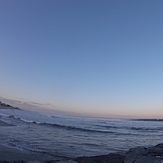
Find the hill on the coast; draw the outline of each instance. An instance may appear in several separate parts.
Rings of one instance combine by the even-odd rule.
[[[13,109],[22,110],[20,108],[11,106],[11,105],[3,103],[0,101],[0,109]]]

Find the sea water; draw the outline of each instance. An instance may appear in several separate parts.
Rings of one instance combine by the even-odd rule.
[[[0,109],[0,120],[12,125],[7,127],[0,127],[0,144],[10,147],[15,148],[22,150],[30,151],[38,153],[45,153],[51,156],[63,158],[72,158],[84,156],[90,156],[107,154],[111,152],[115,152],[127,150],[132,147],[143,146],[155,145],[162,142],[163,132],[163,122],[155,121],[142,121],[126,119],[116,119],[96,118],[80,117],[60,116],[34,112],[12,109]]]

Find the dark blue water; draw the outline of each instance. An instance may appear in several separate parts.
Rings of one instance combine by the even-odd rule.
[[[105,154],[112,152],[127,150],[132,147],[141,146],[155,145],[162,142],[163,130],[163,122],[151,121],[142,121],[122,119],[112,119],[94,118],[74,117],[58,116],[25,111],[19,110],[0,109],[0,120],[8,123],[14,126],[0,127],[0,144],[14,148],[22,150],[31,151],[38,153],[45,153],[52,156],[57,157],[66,158],[64,157],[72,158],[82,156],[89,156]]]

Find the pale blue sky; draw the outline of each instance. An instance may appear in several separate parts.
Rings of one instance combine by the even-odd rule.
[[[58,110],[91,115],[120,116],[152,116],[163,117],[163,13],[163,0],[157,0],[76,0],[17,0],[13,1],[7,0],[2,0],[0,3],[0,71],[1,78],[0,83],[0,96],[14,100],[29,102],[35,102],[43,104],[50,103],[52,108]],[[49,105],[44,105],[44,108],[49,108]]]

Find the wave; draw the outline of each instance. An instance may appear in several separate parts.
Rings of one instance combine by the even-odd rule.
[[[0,113],[0,116],[7,117],[11,116],[10,115],[2,113]]]
[[[30,123],[35,124],[42,126],[52,127],[64,129],[68,130],[72,130],[85,132],[98,133],[110,133],[115,134],[119,133],[119,130],[126,130],[130,131],[135,130],[133,131],[150,132],[154,132],[158,130],[163,130],[163,128],[161,127],[153,128],[137,127],[120,126],[115,126],[107,125],[109,126],[97,125],[93,125],[101,128],[97,129],[93,128],[92,129],[79,127],[75,126],[71,126],[54,123],[42,122],[40,122],[36,121],[22,118],[12,115],[7,115],[2,113],[2,115],[0,112],[0,115],[5,116],[7,117],[16,119],[22,121],[26,123]],[[122,131],[121,135],[123,133]]]
[[[162,130],[163,128],[163,127],[152,128],[142,127],[136,127],[122,126],[115,126],[107,125],[109,126],[104,125],[106,126],[102,125],[95,125],[95,126],[104,128],[109,129],[115,129],[116,130],[121,129],[125,130],[123,129],[128,130],[142,131],[146,132],[147,131],[151,131]]]
[[[57,124],[44,123],[40,123],[40,125],[52,126],[53,127],[63,128],[69,130],[74,130],[87,132],[100,133],[113,133],[115,132],[109,131],[103,131],[91,129],[82,128],[73,126],[69,126]]]
[[[22,118],[12,115],[7,116],[10,118],[17,119],[24,122],[29,123],[37,123],[35,121],[31,120],[29,120]],[[39,122],[38,121],[38,123],[39,123]]]
[[[151,128],[143,127],[124,127],[123,129],[134,131],[141,132],[155,132],[159,130],[162,130],[162,127]]]
[[[103,126],[105,125],[93,125],[95,126],[104,128],[108,129],[112,128],[110,129],[116,129],[121,127],[115,126],[110,126],[112,125],[105,126],[107,125]]]
[[[51,127],[60,128],[68,130],[72,130],[81,131],[87,132],[102,133],[115,133],[112,131],[104,131],[106,130],[102,131],[93,129],[88,129],[79,127],[71,126],[64,125],[53,123],[41,122],[30,120],[26,120],[28,119],[21,118],[11,115],[10,114],[9,118],[13,118],[24,122],[27,123],[31,123],[36,124],[42,126],[47,126]]]

